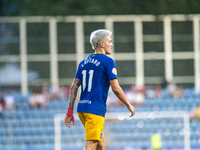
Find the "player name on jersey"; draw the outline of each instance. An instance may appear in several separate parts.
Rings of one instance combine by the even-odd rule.
[[[97,66],[99,66],[100,62],[98,60],[90,58],[86,59],[84,62],[84,64],[82,64],[82,67],[85,67],[83,66],[89,63],[91,63]]]

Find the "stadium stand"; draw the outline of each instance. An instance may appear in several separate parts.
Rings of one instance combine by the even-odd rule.
[[[54,114],[62,114],[66,113],[67,104],[67,100],[57,100],[48,102],[45,109],[41,108],[30,108],[28,102],[28,96],[26,97],[18,93],[12,93],[16,100],[16,109],[8,112],[4,111],[3,114],[4,117],[0,119],[0,149],[3,150],[54,150]],[[169,149],[175,147],[181,149],[184,141],[183,120],[182,118],[157,118],[153,119],[141,119],[125,120],[121,121],[117,120],[114,122],[107,122],[105,130],[108,139],[107,146],[112,145],[112,147],[124,147],[129,146],[134,147],[138,147],[142,149],[148,149],[151,147],[150,138],[156,132],[161,134],[162,140],[162,146]],[[136,106],[136,112],[155,111],[175,111],[182,110],[190,112],[196,106],[200,105],[200,94],[195,94],[194,89],[184,89],[184,97],[177,99],[171,98],[164,93],[161,98],[147,99],[146,97],[144,105],[140,106]],[[84,132],[80,121],[76,121],[76,125],[68,130],[67,131],[63,121],[61,130],[62,136],[62,149],[72,150],[83,146],[84,138]],[[194,119],[190,119],[190,132],[191,148],[200,149],[200,120]],[[118,112],[127,112],[126,107],[122,106],[114,109],[108,106],[108,112],[112,112],[114,110]]]

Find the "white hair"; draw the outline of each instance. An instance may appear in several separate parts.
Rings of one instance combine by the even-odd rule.
[[[100,30],[93,31],[90,36],[90,42],[92,46],[93,49],[95,50],[99,47],[100,41],[108,36],[109,36],[113,33],[111,31],[103,29],[98,29]]]

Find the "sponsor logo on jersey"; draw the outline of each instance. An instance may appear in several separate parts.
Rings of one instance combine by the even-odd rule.
[[[117,75],[117,71],[116,68],[113,68],[112,71],[113,74]]]
[[[91,101],[89,100],[80,100],[79,103],[86,103],[91,104]]]

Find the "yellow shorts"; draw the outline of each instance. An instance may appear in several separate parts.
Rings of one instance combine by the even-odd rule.
[[[85,140],[98,140],[100,142],[102,140],[103,132],[104,121],[104,117],[97,115],[88,113],[78,112],[78,115],[85,128]]]

